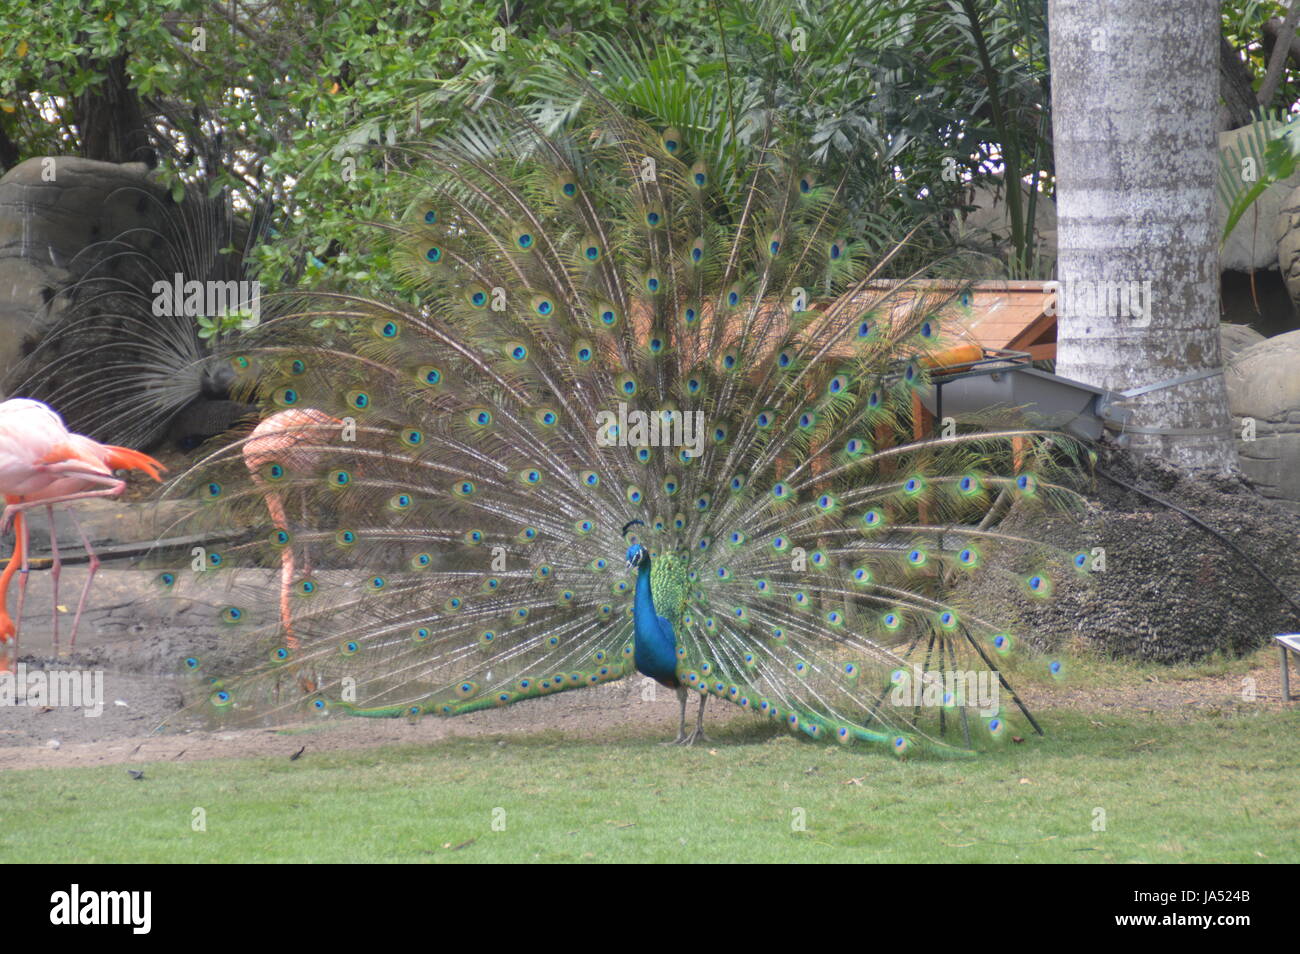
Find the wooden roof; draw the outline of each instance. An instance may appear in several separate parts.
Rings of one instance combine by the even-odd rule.
[[[967,284],[950,280],[915,280],[888,305],[891,316],[899,317],[910,308],[918,294],[933,298],[966,287],[969,292],[946,307],[940,316],[941,336],[948,344],[975,344],[985,349],[1027,351],[1034,360],[1054,359],[1056,351],[1056,317],[1045,312],[1053,296],[1046,291],[1044,281],[989,280]],[[869,283],[857,301],[874,303],[903,282],[895,280],[879,280]],[[650,315],[645,309],[634,310],[633,320],[642,336],[649,333]],[[701,306],[701,327],[707,329],[713,320],[712,307],[707,303]],[[832,347],[831,356],[852,354],[851,344]],[[732,344],[740,332],[738,324],[724,336],[724,346]],[[785,326],[779,323],[773,328],[773,341],[783,333]]]
[[[991,349],[1004,349],[1028,352],[1036,360],[1054,359],[1056,350],[1056,317],[1045,312],[1053,296],[1045,290],[1047,283],[1043,281],[992,280],[977,282],[970,286],[969,296],[953,303],[943,316],[944,334]],[[962,283],[946,280],[931,280],[917,283],[926,291],[956,291]],[[898,285],[898,281],[882,280],[870,283],[869,288],[877,293]]]

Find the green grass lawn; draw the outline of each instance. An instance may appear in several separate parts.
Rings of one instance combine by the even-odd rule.
[[[147,764],[145,780],[133,781],[122,766],[0,772],[0,862],[721,861],[780,862],[1300,862],[1300,710],[1202,716],[1042,712],[1050,736],[1007,744],[973,762],[900,761],[886,754],[795,739],[754,721],[721,728],[709,748],[662,748],[647,734],[611,734],[597,741],[567,741],[553,733],[463,740],[287,759]],[[191,830],[196,807],[206,814],[206,831]],[[1105,831],[1094,831],[1095,808],[1105,811]]]

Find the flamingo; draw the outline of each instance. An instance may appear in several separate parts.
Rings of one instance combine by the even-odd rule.
[[[277,465],[287,471],[310,469],[324,450],[318,442],[328,439],[343,422],[314,408],[281,410],[260,422],[250,435],[243,448],[244,462],[254,481],[262,487],[267,507],[273,522],[278,529],[288,532],[288,522],[282,494],[266,486],[265,469]],[[281,549],[280,618],[288,649],[298,649],[299,641],[293,630],[290,606],[290,591],[295,573],[294,547],[291,543]],[[304,553],[305,570],[310,574],[309,554]]]
[[[16,540],[14,553],[0,577],[0,644],[9,644],[11,654],[16,654],[27,580],[29,545],[26,510],[44,506],[51,521],[52,580],[54,589],[54,635],[56,655],[58,651],[58,586],[61,564],[53,521],[53,506],[99,496],[119,496],[127,484],[113,474],[114,469],[140,469],[157,481],[164,467],[151,457],[132,449],[101,444],[87,437],[69,432],[58,414],[42,402],[18,398],[0,403],[0,491],[7,503],[0,518],[0,534],[13,522]],[[82,590],[74,620],[70,647],[74,646],[78,626],[99,560],[74,515],[73,521],[89,556],[89,574]],[[13,572],[21,566],[16,622],[7,612],[7,591]]]

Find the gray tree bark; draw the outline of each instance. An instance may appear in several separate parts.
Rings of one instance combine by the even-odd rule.
[[[1218,162],[1217,145],[1220,39],[1219,2],[1210,0],[1051,0],[1049,10],[1060,281],[1057,374],[1119,392],[1205,370],[1211,375],[1135,396],[1126,437],[1134,453],[1162,457],[1185,469],[1227,471],[1236,467],[1235,445],[1221,370],[1218,247],[1213,204]]]

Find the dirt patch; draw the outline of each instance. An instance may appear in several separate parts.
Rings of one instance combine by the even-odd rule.
[[[1141,684],[1132,686],[1080,685],[1055,686],[1048,689],[1033,687],[1019,693],[1031,707],[1069,709],[1088,712],[1164,713],[1179,712],[1200,716],[1225,712],[1283,708],[1280,671],[1274,660],[1242,673],[1175,680],[1154,675],[1148,676]],[[1294,699],[1300,687],[1300,675],[1293,660],[1291,693]]]
[[[342,717],[273,728],[227,730],[186,727],[154,732],[159,723],[174,714],[182,696],[178,678],[105,673],[106,704],[102,716],[87,718],[80,709],[36,709],[24,707],[0,710],[0,769],[202,760],[218,758],[288,757],[306,746],[305,754],[402,744],[431,744],[453,737],[512,736],[550,730],[567,739],[597,738],[614,730],[638,729],[648,738],[672,739],[676,732],[678,705],[674,694],[658,686],[649,691],[639,678],[449,719],[357,719]],[[706,711],[706,726],[718,726],[738,718],[754,718],[733,707],[711,699]],[[690,701],[688,712],[693,719],[696,703]]]
[[[243,758],[288,758],[303,750],[299,757],[400,744],[432,745],[451,738],[499,737],[500,744],[510,744],[511,737],[550,731],[567,740],[594,739],[632,731],[645,738],[671,739],[675,731],[678,711],[675,695],[660,688],[649,694],[639,678],[450,719],[384,720],[336,718],[272,728],[222,730],[178,727],[156,732],[159,723],[173,716],[181,699],[180,677],[105,672],[105,705],[102,715],[88,719],[80,709],[0,709],[0,770],[122,764],[137,767],[151,762]],[[1279,667],[1274,662],[1237,674],[1174,680],[1150,676],[1142,683],[1125,687],[1080,685],[1017,687],[1019,695],[1050,729],[1051,711],[1062,709],[1104,714],[1152,713],[1168,717],[1202,718],[1218,713],[1281,708]],[[753,715],[711,699],[706,711],[706,727],[756,721]]]

